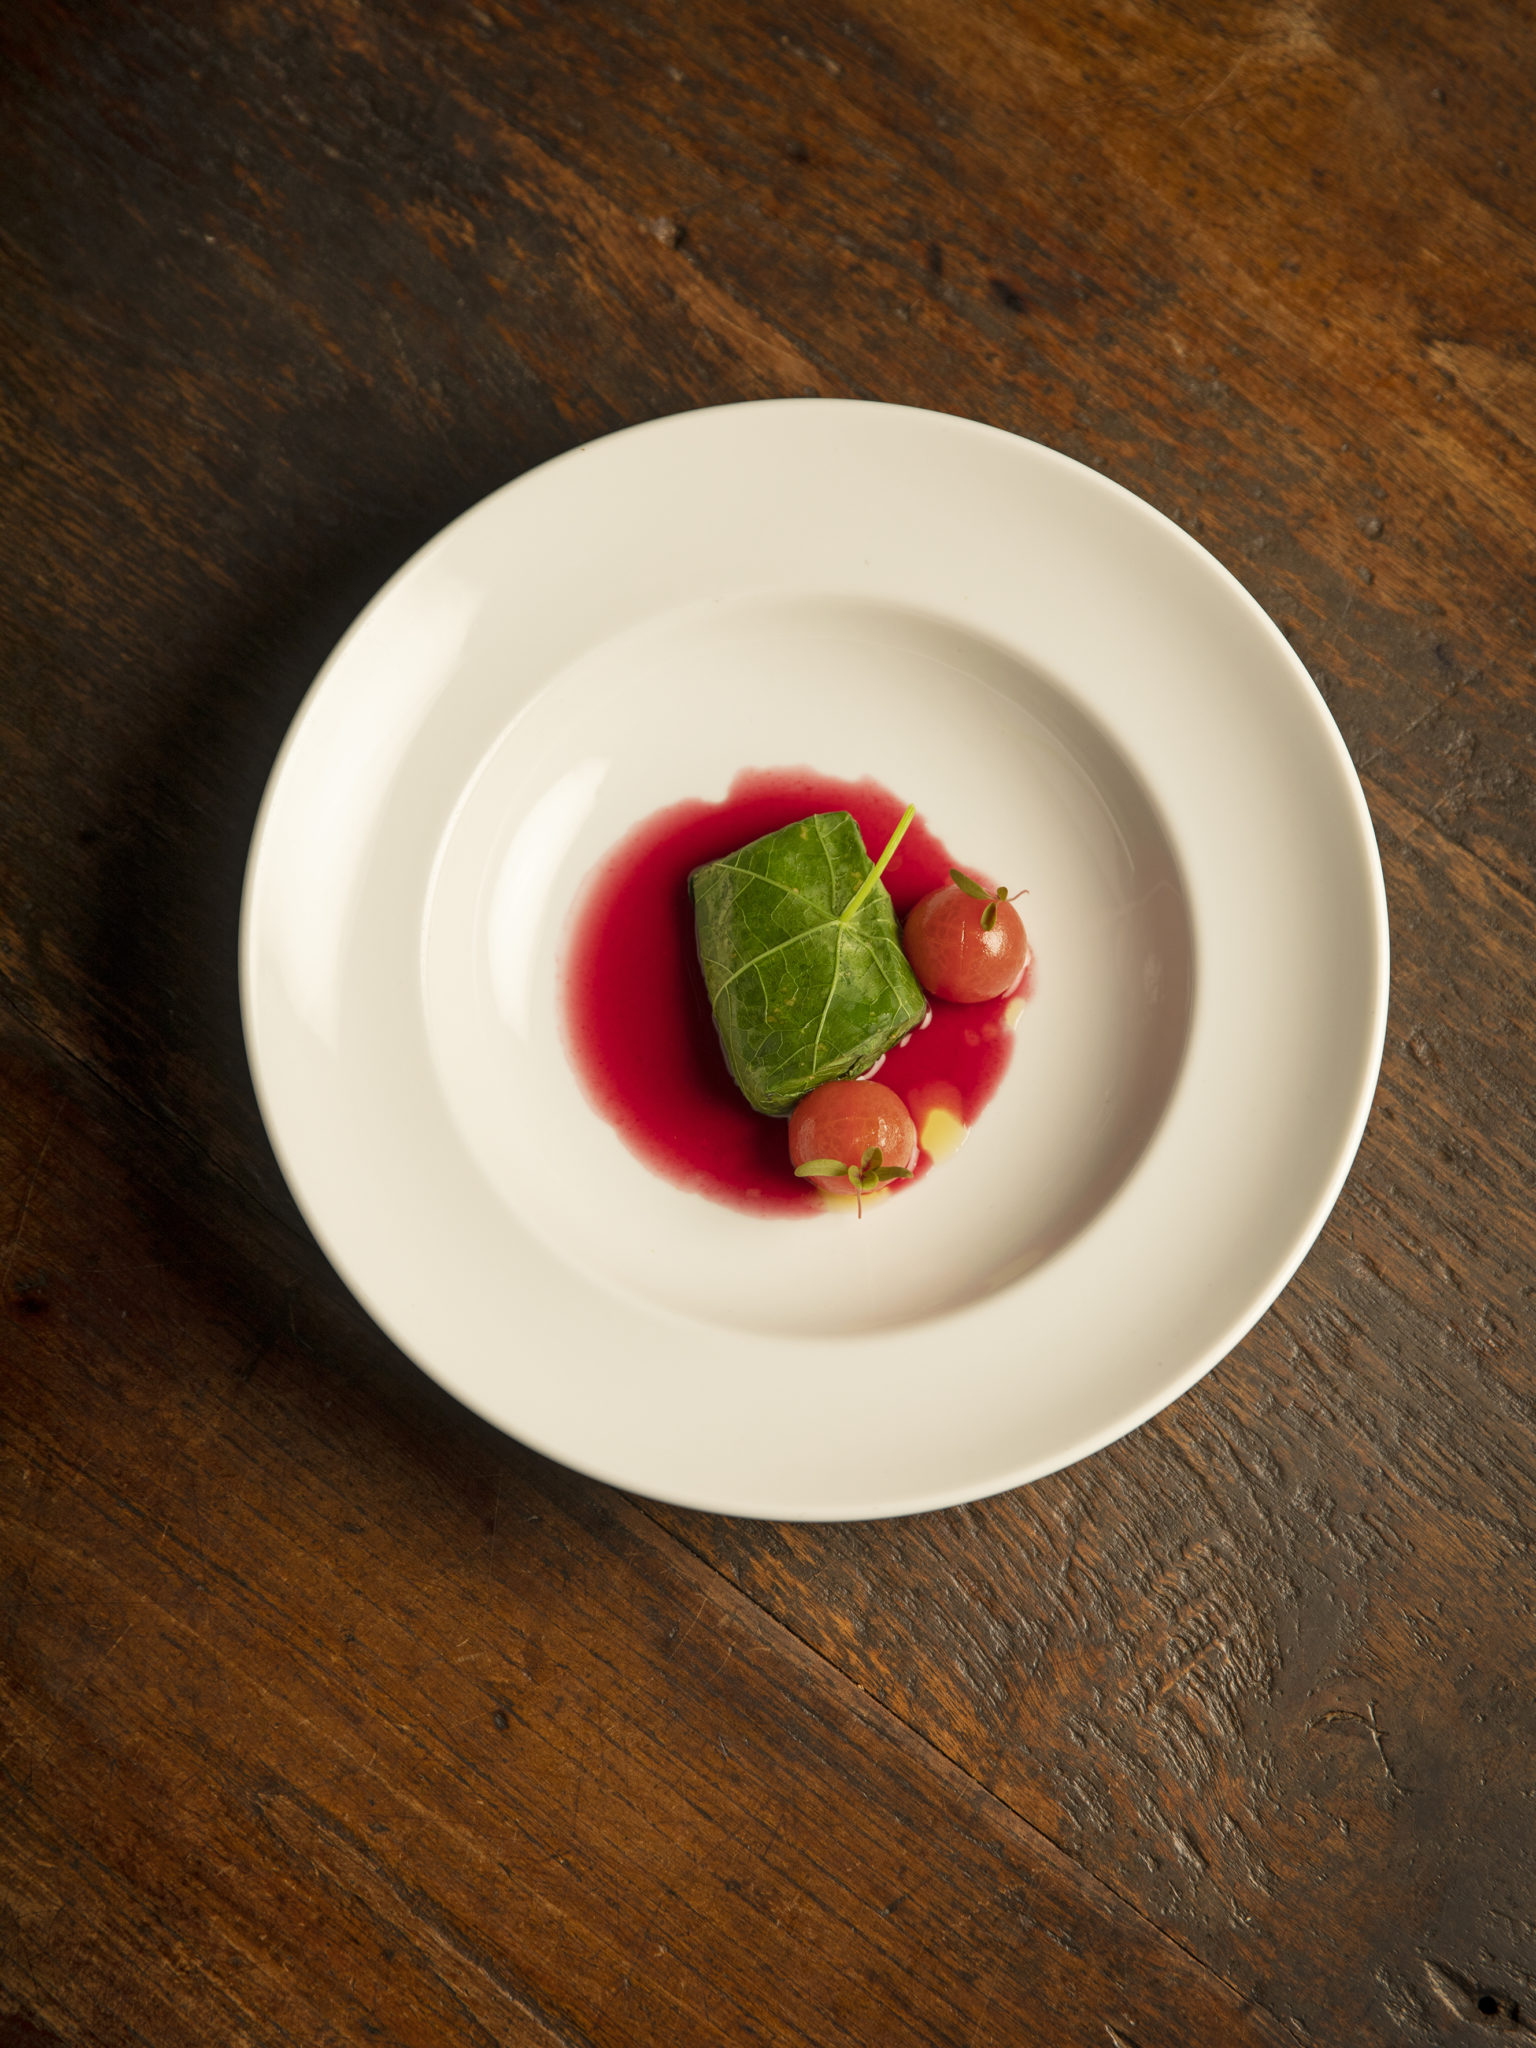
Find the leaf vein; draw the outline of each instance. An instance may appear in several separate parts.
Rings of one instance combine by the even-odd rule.
[[[745,973],[760,966],[762,962],[830,929],[836,930],[839,922],[834,918],[827,918],[817,925],[811,926],[760,952],[734,970],[720,985],[713,1000],[713,1007],[717,1006],[722,996]]]

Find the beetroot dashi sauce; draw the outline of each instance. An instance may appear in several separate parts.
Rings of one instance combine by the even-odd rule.
[[[573,1064],[594,1106],[647,1166],[674,1184],[755,1214],[814,1215],[823,1207],[818,1192],[794,1177],[787,1149],[787,1121],[752,1111],[730,1077],[716,1033],[697,957],[688,876],[693,869],[813,813],[846,809],[855,818],[871,859],[879,855],[906,806],[875,781],[845,782],[799,768],[744,771],[721,803],[686,800],[644,819],[608,854],[586,883],[564,965],[565,1032]],[[930,1019],[871,1071],[904,1098],[919,1128],[934,1107],[946,1108],[968,1128],[996,1090],[1012,1055],[1013,1033],[1003,1020],[1008,1003],[1028,994],[1033,969],[1010,996],[967,1006],[930,997]],[[900,918],[960,865],[917,816],[883,875]],[[922,1153],[915,1179],[932,1163]]]

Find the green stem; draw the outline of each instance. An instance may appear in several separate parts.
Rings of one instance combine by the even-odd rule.
[[[882,852],[841,914],[839,922],[845,924],[849,923],[869,896],[898,847],[915,816],[915,805],[909,805],[901,818]]]

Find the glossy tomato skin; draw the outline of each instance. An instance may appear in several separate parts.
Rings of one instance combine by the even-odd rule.
[[[903,931],[904,950],[919,982],[931,994],[956,1003],[982,1002],[1007,994],[1018,982],[1028,961],[1028,943],[1023,923],[1012,903],[997,903],[995,925],[986,931],[981,924],[987,905],[949,883],[922,898],[909,913]]]
[[[915,1168],[919,1144],[915,1124],[901,1097],[878,1081],[847,1080],[825,1083],[799,1102],[789,1120],[789,1149],[793,1166],[817,1159],[836,1159],[858,1166],[871,1146],[879,1146],[885,1167]],[[828,1192],[848,1192],[847,1178],[817,1177],[810,1183]]]

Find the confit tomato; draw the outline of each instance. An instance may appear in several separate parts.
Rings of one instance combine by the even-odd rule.
[[[813,1161],[837,1161],[844,1169],[840,1174],[811,1177],[811,1184],[829,1193],[850,1193],[847,1167],[860,1168],[872,1147],[880,1149],[882,1170],[915,1168],[919,1143],[915,1124],[899,1094],[875,1080],[843,1080],[825,1083],[801,1100],[789,1118],[790,1162],[797,1168]]]
[[[929,893],[914,906],[903,927],[903,947],[918,981],[931,994],[956,1003],[982,1002],[1007,994],[1019,981],[1028,959],[1029,947],[1023,923],[1012,903],[984,894],[973,894],[952,883]],[[989,910],[995,917],[989,929],[983,924]]]

